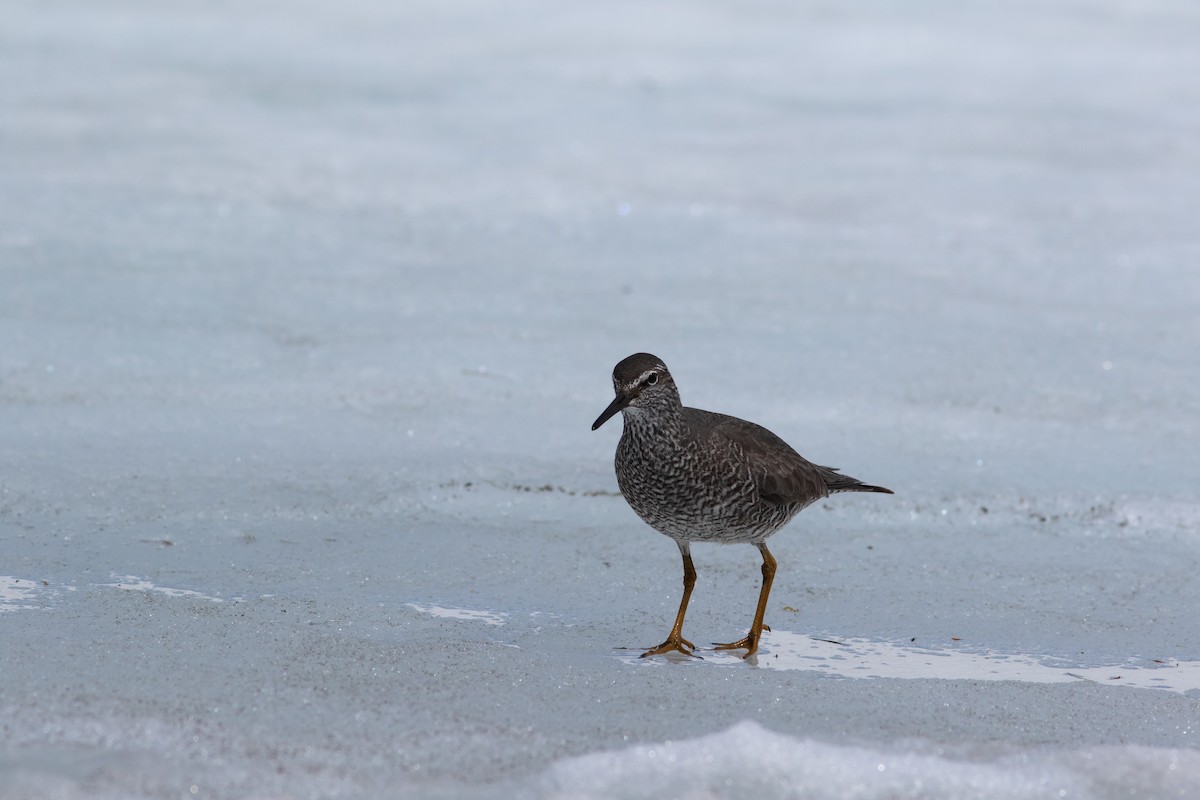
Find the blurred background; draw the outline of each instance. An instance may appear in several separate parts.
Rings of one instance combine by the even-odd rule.
[[[905,681],[884,712],[838,682],[819,683],[828,704],[746,711],[781,693],[779,673],[751,672],[740,689],[696,669],[708,705],[681,725],[632,713],[670,689],[669,679],[610,658],[611,645],[657,642],[678,600],[677,554],[613,496],[616,426],[588,430],[611,397],[611,366],[633,351],[652,351],[668,362],[688,404],[760,421],[812,459],[898,491],[888,502],[842,501],[780,535],[778,601],[803,613],[780,621],[807,633],[950,643],[1106,664],[1131,657],[1200,660],[1194,623],[1200,346],[1200,10],[1188,2],[881,2],[449,3],[3,0],[0,24],[0,573],[0,691],[0,705],[14,722],[0,742],[35,787],[127,793],[120,768],[98,784],[51,767],[66,746],[152,754],[137,763],[172,793],[186,762],[224,790],[376,792],[392,778],[489,781],[534,773],[557,757],[720,730],[749,716],[785,735],[888,742],[955,727],[933,711],[919,732],[902,719],[906,700],[943,708],[938,681]],[[1182,727],[1149,726],[1128,696],[1059,695],[1036,701],[1013,687],[975,702],[1037,707],[1019,727],[981,707],[955,740],[1181,746],[1196,702],[1180,693],[1155,712]],[[743,627],[755,592],[757,558],[744,547],[698,551],[701,585],[690,623],[719,636]],[[524,687],[578,670],[584,693],[615,704],[594,726],[572,722],[571,694],[547,723],[515,687],[532,649],[550,659]],[[421,615],[431,603],[510,615],[502,638],[517,650],[487,650],[490,626]],[[479,671],[509,687],[494,707]],[[162,742],[203,718],[197,741]],[[210,720],[213,705],[233,714],[225,729]],[[289,664],[294,678],[261,696]],[[175,598],[134,607],[130,595]],[[357,707],[368,721],[332,722]],[[304,739],[326,727],[344,740]],[[379,687],[372,669],[400,671]]]
[[[945,452],[915,468],[926,485],[968,472],[993,448],[1010,485],[1065,481],[1070,490],[1117,489],[1195,432],[1197,314],[1197,98],[1194,9],[1177,3],[1015,5],[780,3],[619,4],[576,9],[528,3],[355,3],[9,3],[6,17],[2,136],[3,398],[46,409],[49,426],[112,411],[100,434],[122,440],[239,426],[263,447],[374,415],[373,439],[479,463],[480,451],[539,452],[573,469],[595,408],[604,406],[611,364],[637,349],[659,353],[679,372],[686,401],[800,429],[822,446],[850,418],[904,450],[897,468],[946,438]],[[1082,423],[1089,429],[1062,453],[1054,426]],[[876,459],[879,447],[838,440],[836,451]],[[1069,475],[1029,475],[1028,462],[1056,461]],[[1123,449],[1118,462],[1098,465],[1110,439]],[[64,443],[48,433],[41,443],[53,463]],[[1013,425],[1040,429],[1013,450]]]

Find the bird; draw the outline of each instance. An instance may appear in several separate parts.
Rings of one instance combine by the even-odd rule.
[[[777,564],[765,542],[811,503],[838,492],[894,493],[889,489],[869,484],[806,460],[782,439],[760,425],[736,417],[684,406],[676,383],[663,360],[649,353],[635,353],[618,362],[613,371],[614,399],[592,424],[593,432],[618,413],[622,413],[623,429],[613,461],[621,494],[641,519],[676,543],[683,559],[683,592],[677,616],[665,642],[642,652],[641,658],[675,652],[698,658],[695,645],[682,636],[684,619],[697,576],[689,548],[693,542],[752,543],[762,554],[762,585],[750,630],[744,638],[730,643],[714,643],[714,650],[745,650],[744,659],[756,655],[764,628],[764,616]]]

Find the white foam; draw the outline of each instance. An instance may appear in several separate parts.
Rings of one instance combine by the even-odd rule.
[[[36,609],[40,606],[29,603],[37,595],[38,587],[35,581],[8,576],[0,576],[0,613],[21,610]]]
[[[112,577],[118,582],[112,583],[93,584],[97,586],[109,587],[132,591],[150,592],[162,594],[173,597],[186,597],[206,600],[218,603],[225,602],[220,598],[209,596],[197,591],[159,586],[139,577],[130,575],[114,575]]]
[[[591,800],[654,798],[782,798],[874,800],[988,798],[992,800],[1117,797],[1200,797],[1200,753],[1190,750],[1140,747],[1098,747],[1075,750],[1026,750],[984,760],[953,757],[933,746],[875,747],[837,745],[776,733],[747,720],[719,733],[688,740],[635,745],[623,750],[591,754],[558,762],[544,774],[535,794],[555,800],[587,798]]]
[[[1161,689],[1182,693],[1200,688],[1200,662],[1144,659],[1131,659],[1123,663],[1080,667],[1063,660],[1047,656],[949,647],[939,648],[918,647],[910,644],[861,639],[827,640],[776,629],[765,634],[760,652],[752,661],[755,666],[768,669],[808,670],[845,678],[863,679],[878,678],[1011,681],[1041,683],[1061,683],[1086,680],[1109,685]],[[748,663],[735,651],[703,651],[703,661],[688,660],[694,664],[704,663],[722,667],[743,666]],[[661,666],[670,662],[661,658],[643,659],[637,654],[622,653],[619,657],[632,664]]]
[[[441,618],[484,622],[489,625],[499,626],[504,625],[508,616],[507,612],[495,612],[455,607],[448,607],[433,605],[427,606],[408,602],[407,606],[419,612]]]

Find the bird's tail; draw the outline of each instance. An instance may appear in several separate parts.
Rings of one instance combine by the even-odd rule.
[[[831,493],[846,491],[868,492],[894,494],[892,490],[880,486],[858,483],[858,484],[830,489]]]
[[[894,494],[893,491],[884,487],[866,484],[855,478],[841,474],[837,468],[825,467],[819,467],[827,489],[830,494],[842,492],[868,492]]]

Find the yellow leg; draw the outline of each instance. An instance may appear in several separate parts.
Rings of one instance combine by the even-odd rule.
[[[684,588],[681,602],[676,619],[667,639],[661,644],[642,653],[641,658],[671,652],[679,652],[685,655],[700,658],[694,654],[695,645],[682,637],[682,629],[689,600],[696,581],[697,575],[690,554],[690,545],[684,541],[677,542],[680,549],[683,561],[684,577]]]
[[[776,560],[769,551],[764,543],[758,543],[758,547],[763,557],[762,571],[763,581],[759,599],[753,623],[747,636],[736,642],[715,644],[714,649],[718,650],[746,648],[748,652],[742,658],[748,658],[756,653],[763,629],[771,630],[764,625],[765,611],[777,564]]]

